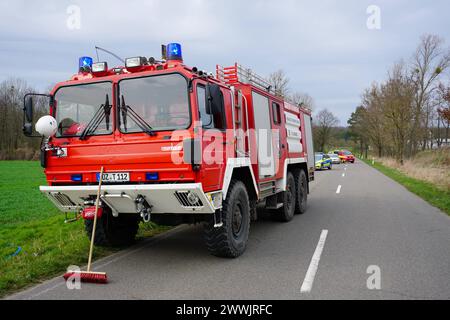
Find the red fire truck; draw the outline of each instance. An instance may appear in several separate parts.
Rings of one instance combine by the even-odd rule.
[[[39,188],[61,211],[83,216],[88,236],[92,231],[92,208],[96,197],[100,168],[105,167],[102,177],[101,202],[95,240],[95,245],[125,245],[133,241],[141,221],[169,225],[204,223],[205,242],[210,252],[216,256],[237,257],[245,251],[249,235],[250,223],[258,218],[257,204],[262,203],[278,221],[290,221],[296,213],[305,213],[309,184],[314,178],[314,161],[310,110],[284,100],[268,82],[250,70],[236,64],[230,67],[217,66],[215,75],[183,64],[180,44],[173,43],[163,47],[163,59],[136,57],[125,59],[125,66],[109,68],[106,62],[93,63],[90,57],[80,57],[79,72],[67,81],[58,83],[48,95],[27,94],[24,98],[24,133],[28,136],[42,136],[41,158],[48,184]],[[34,103],[43,96],[49,99],[49,114],[39,119],[34,127],[33,116]]]

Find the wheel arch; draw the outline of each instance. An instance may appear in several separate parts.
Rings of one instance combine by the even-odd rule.
[[[250,200],[257,200],[258,198],[258,191],[256,187],[256,184],[252,175],[252,173],[249,167],[242,167],[238,168],[234,168],[232,176],[232,179],[241,180],[239,181],[243,182],[247,190],[248,194]]]
[[[248,191],[249,196],[251,200],[258,199],[258,190],[255,177],[252,168],[249,158],[231,158],[233,159],[228,159],[225,172],[223,181],[222,188],[223,199],[226,199],[230,184],[232,179],[236,179],[242,181],[245,185]]]

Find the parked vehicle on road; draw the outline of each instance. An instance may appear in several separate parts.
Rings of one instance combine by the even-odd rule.
[[[346,150],[336,150],[332,152],[338,155],[338,156],[341,160],[342,163],[344,163],[348,162],[353,163],[355,162],[355,158],[353,154],[350,151]]]
[[[332,164],[341,164],[341,160],[337,154],[331,153],[327,155],[331,158]]]
[[[250,222],[257,219],[256,204],[263,202],[277,220],[288,222],[297,213],[305,213],[310,182],[314,180],[314,158],[310,110],[294,104],[280,97],[266,80],[238,64],[228,67],[216,66],[216,75],[184,65],[179,44],[172,43],[163,47],[163,56],[161,60],[139,56],[125,59],[125,66],[109,68],[107,62],[94,63],[91,57],[82,57],[79,61],[79,72],[68,81],[58,83],[49,95],[49,115],[43,117],[35,127],[44,138],[41,148],[41,163],[45,170],[48,185],[39,188],[62,212],[85,213],[92,212],[101,165],[106,169],[102,177],[101,207],[95,238],[96,245],[123,245],[133,241],[140,221],[169,225],[203,223],[205,227],[205,242],[211,253],[218,256],[237,257],[245,251],[249,234]],[[24,97],[24,134],[33,137],[33,110],[37,95],[29,94]],[[83,214],[88,235],[92,232],[92,215]]]
[[[320,153],[316,153],[315,156],[315,166],[316,170],[322,170],[326,168],[330,170],[332,169],[332,161],[330,157],[326,154]]]
[[[355,163],[355,158],[353,154],[349,151],[347,150],[343,150],[340,155],[341,157],[342,155],[343,162]]]

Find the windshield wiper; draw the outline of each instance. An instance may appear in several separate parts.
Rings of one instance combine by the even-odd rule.
[[[83,131],[80,136],[80,140],[85,140],[87,137],[89,135],[96,131],[99,125],[105,120],[106,124],[106,129],[109,130],[110,118],[111,110],[111,106],[109,103],[109,95],[107,94],[105,99],[105,103],[101,105],[87,125]]]
[[[124,130],[126,133],[127,131],[127,116],[129,115],[130,117],[142,131],[151,136],[156,136],[155,132],[152,132],[153,128],[128,105],[125,104],[124,95],[121,95],[121,103],[120,108]]]

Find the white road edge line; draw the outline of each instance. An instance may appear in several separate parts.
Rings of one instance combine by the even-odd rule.
[[[318,244],[313,255],[308,269],[301,287],[301,293],[308,293],[311,291],[314,280],[318,267],[321,256],[327,236],[328,232],[329,231],[324,229],[321,233]]]
[[[341,190],[341,187],[343,186],[339,185],[338,186],[336,192],[336,194],[339,194]]]

